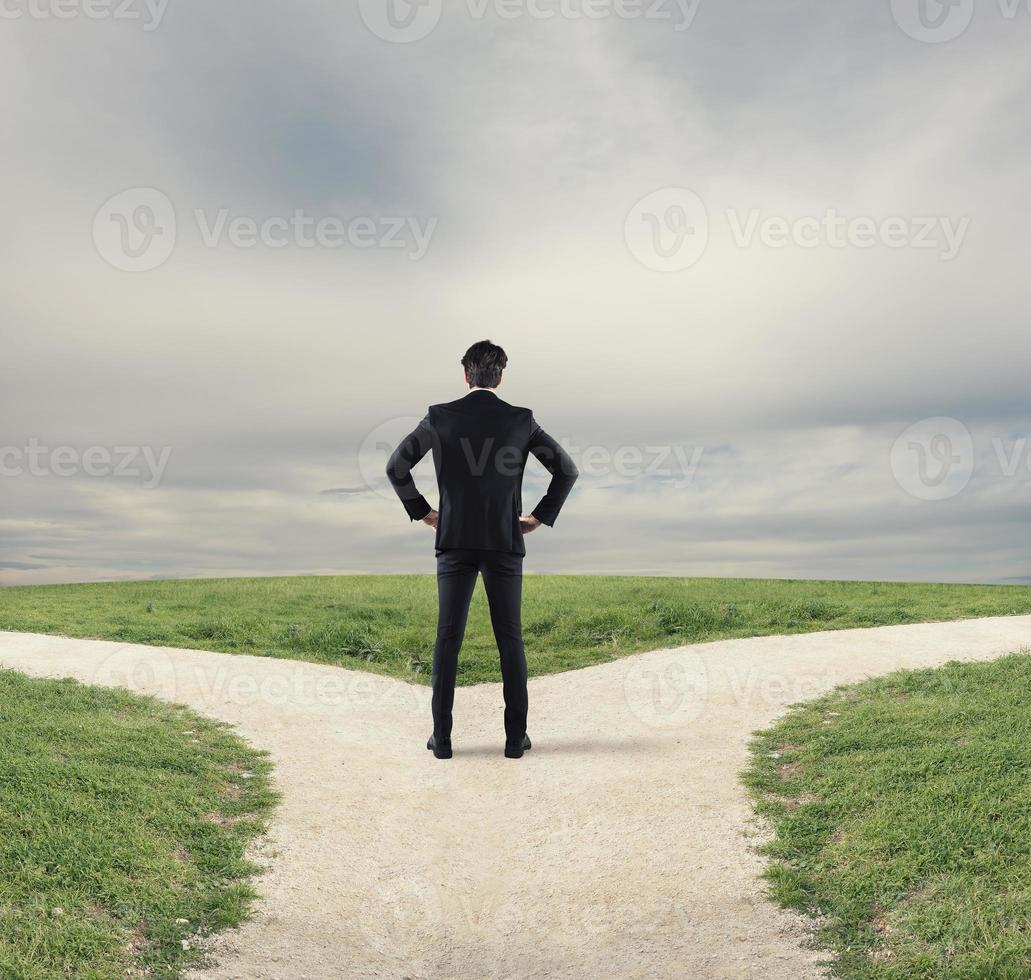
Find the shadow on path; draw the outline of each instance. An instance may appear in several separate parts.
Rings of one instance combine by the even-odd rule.
[[[656,738],[613,739],[595,738],[565,739],[539,739],[531,735],[533,748],[524,754],[524,758],[542,755],[575,755],[579,754],[592,756],[609,753],[648,753],[656,751],[662,743]],[[503,756],[504,742],[501,738],[496,744],[478,743],[464,746],[456,742],[453,747],[454,756]]]

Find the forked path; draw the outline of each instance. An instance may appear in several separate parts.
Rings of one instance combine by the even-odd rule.
[[[751,731],[766,725],[790,704],[863,677],[957,660],[985,659],[1031,645],[1031,616],[715,642],[650,653],[530,681],[532,750],[520,762],[502,758],[500,686],[495,684],[458,689],[453,760],[436,762],[423,746],[428,733],[428,690],[377,676],[297,662],[21,634],[0,634],[0,667],[153,693],[232,723],[254,744],[271,751],[284,800],[260,857],[268,862],[256,918],[217,941],[208,980],[329,980],[359,978],[751,978],[799,980],[822,975],[801,923],[764,901],[748,800],[738,780]]]

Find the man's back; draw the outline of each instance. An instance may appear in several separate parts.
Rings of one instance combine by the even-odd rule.
[[[577,476],[575,466],[561,447],[538,426],[529,409],[510,405],[492,391],[477,389],[458,400],[431,406],[421,425],[402,442],[392,457],[386,471],[412,520],[420,520],[432,509],[411,482],[410,469],[432,450],[440,497],[435,546],[439,550],[466,548],[525,554],[520,518],[522,511],[521,486],[528,455],[533,454],[553,476],[549,490],[532,515],[544,524],[552,525]]]
[[[475,391],[456,401],[430,407],[428,416],[434,437],[433,452],[440,496],[436,548],[472,548],[521,553],[525,552],[519,525],[522,479],[529,451],[532,417],[531,410],[510,405],[491,392]]]

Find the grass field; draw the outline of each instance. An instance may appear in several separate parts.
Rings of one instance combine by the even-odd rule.
[[[229,729],[178,707],[117,691],[85,687],[71,681],[37,681],[9,671],[0,671],[0,977],[22,980],[51,980],[62,977],[96,980],[125,976],[178,977],[183,967],[198,960],[197,937],[240,923],[252,896],[249,880],[255,869],[244,857],[245,848],[261,831],[275,800],[270,790],[266,757],[245,746]]]
[[[745,777],[775,828],[776,838],[767,849],[773,860],[768,873],[774,897],[786,906],[821,916],[817,934],[835,955],[836,975],[849,978],[983,978],[1025,980],[1031,973],[1031,655],[1021,654],[984,664],[951,664],[941,669],[900,673],[840,690],[795,711],[756,739],[752,767]]]
[[[431,576],[346,576],[167,581],[14,588],[0,589],[0,630],[28,631],[334,663],[425,681],[431,668],[436,615],[436,584]],[[1031,613],[1031,587],[674,578],[530,576],[524,584],[524,628],[530,674],[568,670],[649,649],[713,639],[1025,613]],[[459,684],[498,679],[497,657],[481,585],[477,586],[460,663]]]

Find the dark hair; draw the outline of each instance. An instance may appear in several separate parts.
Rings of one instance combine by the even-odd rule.
[[[495,388],[500,384],[502,372],[507,366],[508,360],[505,351],[499,346],[492,344],[488,339],[472,345],[467,351],[461,360],[468,382],[472,387],[485,388]]]

